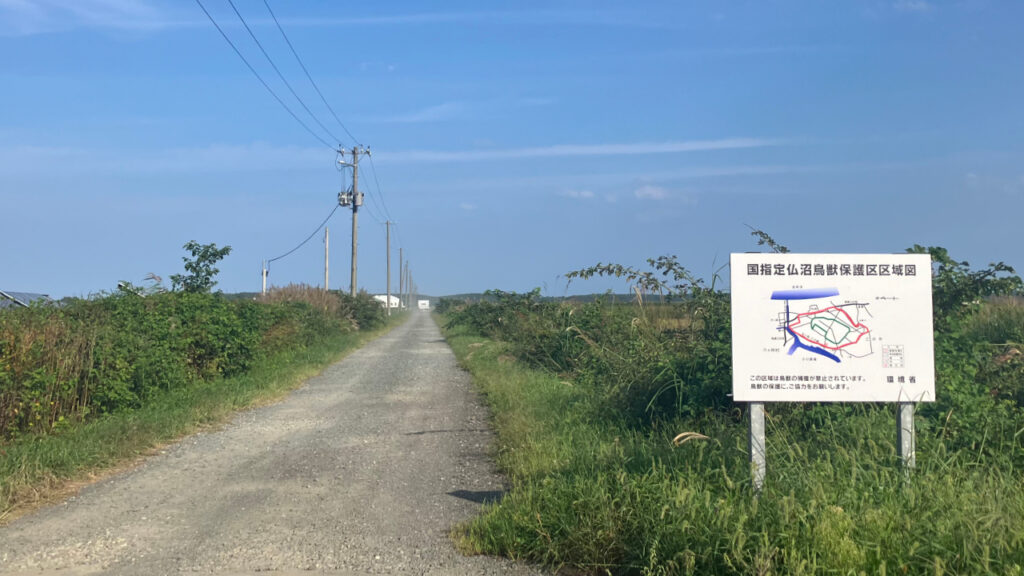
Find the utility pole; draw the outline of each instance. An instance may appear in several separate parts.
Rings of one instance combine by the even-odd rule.
[[[324,239],[325,249],[324,276],[324,290],[325,292],[329,290],[329,227],[325,227],[325,235]]]
[[[390,280],[391,276],[390,247],[390,228],[391,222],[389,219],[386,223],[386,271],[386,293],[387,303],[386,308],[387,312],[387,316],[391,316],[391,299]]]
[[[268,277],[267,261],[263,259],[262,266],[261,274],[262,280],[262,295],[266,295],[267,287],[267,275]]]
[[[410,293],[411,283],[410,285],[409,268],[409,262],[406,260],[404,273],[405,277],[405,290],[406,306],[411,309]]]
[[[404,293],[403,290],[404,284],[403,261],[403,248],[400,247],[399,252],[399,276],[400,282],[399,289],[400,311],[403,307],[402,298]]]
[[[358,165],[360,156],[371,155],[368,147],[355,146],[349,151],[340,148],[339,153],[341,157],[338,161],[339,165],[352,167],[352,188],[350,192],[339,193],[338,199],[341,206],[352,206],[352,248],[351,271],[351,284],[350,293],[354,297],[357,291],[357,261],[358,239],[358,209],[363,203],[363,194],[358,191]],[[345,162],[346,153],[351,154],[352,162]]]

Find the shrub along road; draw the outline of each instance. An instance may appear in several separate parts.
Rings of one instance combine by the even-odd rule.
[[[242,413],[222,430],[190,436],[130,471],[82,490],[76,497],[0,528],[0,573],[59,573],[158,574],[185,571],[205,572],[302,571],[311,569],[331,573],[490,574],[533,574],[532,568],[489,557],[462,557],[447,537],[452,526],[476,513],[480,503],[500,496],[502,482],[488,458],[488,415],[432,320],[426,313],[413,313],[407,322],[320,374],[279,404]]]

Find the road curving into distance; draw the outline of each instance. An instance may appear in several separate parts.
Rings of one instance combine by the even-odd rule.
[[[274,573],[482,575],[491,574],[539,574],[534,568],[501,559],[460,556],[447,536],[451,526],[477,513],[481,502],[499,497],[503,486],[486,451],[491,438],[486,411],[428,313],[416,311],[408,321],[329,368],[278,404],[242,413],[222,429],[188,437],[131,470],[85,488],[73,498],[17,520],[0,529],[0,574],[225,574]]]

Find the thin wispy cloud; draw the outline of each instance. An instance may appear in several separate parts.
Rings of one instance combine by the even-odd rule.
[[[445,121],[456,119],[466,111],[466,105],[460,102],[447,102],[441,104],[430,106],[407,113],[390,116],[374,117],[368,118],[364,121],[370,122],[385,123],[421,123]]]
[[[636,188],[633,192],[634,196],[639,199],[652,200],[663,200],[669,197],[669,192],[664,188],[659,186],[647,184]]]
[[[933,6],[925,0],[898,0],[892,5],[896,10],[904,12],[927,12],[933,9]]]
[[[144,0],[0,0],[0,36],[23,36],[81,28],[101,28],[130,31],[154,30],[179,25],[151,3]]]
[[[758,148],[785,145],[787,141],[779,139],[751,138],[729,138],[731,139],[610,144],[582,144],[486,150],[436,151],[423,150],[399,151],[389,154],[382,154],[381,158],[396,162],[464,162],[549,157],[575,157],[621,155],[645,155],[738,149]]]
[[[324,150],[318,147],[282,146],[261,142],[241,145],[216,144],[205,146],[142,150],[113,148],[0,144],[0,174],[20,175],[48,173],[57,164],[63,173],[145,173],[228,172],[262,170],[322,169],[326,163]],[[385,149],[374,150],[377,163],[464,162],[549,157],[585,157],[589,156],[658,154],[737,149],[782,145],[786,141],[761,139],[732,139],[728,140],[603,145],[581,145],[443,152],[432,151],[392,152]],[[663,180],[727,176],[773,174],[844,168],[840,166],[744,166],[693,167],[674,171],[645,172],[642,177]],[[558,177],[563,182],[553,183],[550,177],[502,178],[500,182],[467,181],[467,185],[496,185],[503,182],[513,186],[529,184],[558,185],[567,198],[586,199],[594,197],[593,187],[603,184],[611,174],[572,173]],[[618,173],[614,177],[624,178],[637,175]]]
[[[0,36],[20,36],[57,32],[82,28],[151,32],[209,26],[206,20],[196,15],[191,2],[187,2],[188,10],[172,4],[160,6],[150,0],[0,0]],[[278,18],[285,28],[340,28],[378,26],[422,26],[452,24],[493,24],[521,26],[551,26],[562,25],[612,27],[657,28],[679,27],[676,23],[635,10],[556,10],[421,12],[350,17],[293,16]],[[254,27],[276,27],[274,20],[254,13],[247,21]],[[223,26],[230,29],[241,25],[226,17]],[[218,16],[219,10],[211,6],[214,16]],[[174,13],[165,9],[174,5]]]
[[[702,58],[720,56],[751,56],[777,54],[782,55],[801,53],[818,52],[825,50],[835,50],[842,47],[837,45],[815,44],[779,44],[777,45],[741,45],[693,47],[668,51],[653,55],[650,57],[659,57],[676,58],[691,57]]]
[[[431,105],[409,112],[365,117],[360,119],[364,122],[375,123],[391,123],[408,124],[486,118],[499,118],[508,116],[523,108],[537,108],[551,105],[556,102],[553,98],[531,96],[529,97],[503,97],[485,100],[469,101],[452,101]]]
[[[297,27],[398,26],[406,26],[457,23],[546,26],[572,25],[606,27],[661,28],[680,28],[680,23],[653,16],[646,11],[621,9],[617,10],[588,10],[526,10],[443,12],[426,12],[356,17],[328,18],[307,18],[297,17],[282,19],[282,24]]]
[[[571,189],[559,193],[559,195],[567,198],[578,199],[590,199],[594,198],[594,193],[590,190],[577,190]]]
[[[52,172],[55,165],[61,166],[61,173],[163,173],[230,172],[258,170],[291,170],[322,169],[326,164],[323,150],[319,148],[279,146],[258,142],[248,145],[224,145],[139,151],[135,150],[23,145],[0,146],[0,175],[42,174]]]

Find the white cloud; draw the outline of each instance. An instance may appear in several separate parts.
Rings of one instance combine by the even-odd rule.
[[[559,193],[559,195],[569,198],[578,199],[590,199],[594,198],[594,193],[589,190],[579,190],[572,189]]]
[[[466,108],[464,104],[459,102],[447,102],[437,105],[431,106],[405,114],[367,119],[368,122],[391,123],[416,123],[435,122],[451,120],[462,114]]]
[[[679,28],[680,24],[651,15],[649,10],[608,9],[602,10],[590,8],[581,10],[508,10],[457,12],[428,12],[356,17],[281,18],[282,25],[308,27],[391,26],[407,26],[458,23],[487,23],[494,22],[506,25],[532,25],[549,26],[557,24],[575,26],[592,26],[618,28],[624,27],[647,28]]]
[[[197,15],[192,2],[164,2],[160,8],[151,0],[0,0],[0,36],[21,36],[56,32],[80,28],[140,31],[157,31],[211,26],[203,14]],[[294,17],[279,15],[280,24],[286,28],[342,28],[376,26],[425,26],[451,24],[496,23],[526,26],[561,24],[581,26],[655,28],[677,28],[679,24],[660,18],[652,18],[648,12],[634,10],[530,10],[402,13],[355,17],[332,17],[325,15]],[[206,6],[224,28],[241,27],[229,10],[209,2]],[[246,19],[251,27],[276,27],[273,19],[255,16]]]
[[[784,140],[757,138],[730,138],[730,139],[612,144],[555,145],[551,146],[486,150],[440,151],[421,150],[399,151],[389,154],[381,154],[380,161],[409,162],[456,162],[516,159],[546,157],[571,157],[617,155],[641,155],[737,149],[778,146],[788,143]]]
[[[1024,192],[1024,176],[1016,178],[1012,176],[987,173],[977,173],[972,171],[964,174],[964,186],[976,194],[1000,193],[1013,196],[1017,196]]]
[[[633,193],[635,197],[639,199],[662,200],[668,198],[669,193],[665,188],[648,184],[635,189]]]
[[[930,3],[925,0],[897,0],[893,5],[894,8],[899,11],[910,12],[925,12],[930,11],[933,7]]]
[[[464,202],[460,204],[460,208],[463,210],[468,211],[472,211],[474,210],[478,207],[474,204]]]
[[[85,27],[127,30],[153,30],[175,25],[152,4],[145,0],[0,0],[0,36],[23,36]]]
[[[175,148],[144,151],[90,148],[31,146],[26,145],[0,146],[0,174],[30,174],[51,172],[56,165],[64,173],[148,173],[231,172],[261,170],[320,169],[327,165],[329,153],[321,148],[276,146],[261,142],[246,145],[214,145],[190,148]]]

